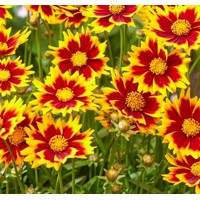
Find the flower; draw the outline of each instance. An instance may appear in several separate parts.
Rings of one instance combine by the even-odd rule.
[[[20,31],[19,31],[12,36],[10,37],[11,28],[7,29],[6,29],[4,25],[0,25],[0,58],[11,55],[15,54],[15,52],[19,45],[20,45],[27,41],[28,36],[29,36],[31,32],[30,30],[29,32],[27,27],[21,34]]]
[[[32,109],[42,110],[44,114],[50,111],[54,114],[62,113],[63,116],[73,111],[77,111],[77,112],[81,110],[85,112],[86,108],[87,109],[91,110],[96,108],[96,106],[93,102],[92,92],[96,87],[96,85],[92,85],[89,81],[87,82],[83,76],[76,72],[71,75],[67,70],[63,75],[57,67],[53,68],[53,66],[50,70],[49,77],[48,75],[46,79],[44,84],[38,80],[33,80],[33,83],[39,91],[33,94],[37,98],[30,103],[34,106],[36,106]]]
[[[34,72],[29,70],[32,68],[32,65],[25,67],[25,64],[22,64],[22,62],[19,57],[12,61],[9,57],[2,60],[0,60],[0,91],[2,96],[5,96],[6,94],[10,95],[12,91],[13,92],[16,92],[16,87],[23,87],[28,86],[28,82],[31,80],[28,80],[28,75],[33,74]]]
[[[62,73],[64,73],[69,70],[73,73],[77,71],[81,74],[85,75],[84,76],[87,80],[96,77],[100,77],[102,73],[106,74],[105,68],[106,69],[108,68],[106,64],[108,60],[108,59],[104,54],[106,47],[106,42],[100,43],[97,37],[96,36],[92,36],[88,28],[85,34],[83,27],[81,33],[77,32],[74,36],[72,33],[68,28],[68,33],[64,32],[63,31],[64,37],[64,41],[59,41],[59,47],[55,47],[51,46],[48,47],[54,51],[49,51],[47,52],[55,57],[55,58],[52,62],[53,64],[58,65],[58,66]]]
[[[166,99],[166,103],[165,110],[162,115],[162,125],[158,127],[159,133],[157,134],[163,137],[163,143],[168,143],[168,148],[173,149],[173,153],[181,152],[181,154],[186,156],[191,155],[195,158],[198,158],[200,155],[200,142],[199,144],[200,136],[200,101],[197,97],[191,98],[190,95],[190,87],[186,91],[182,89],[180,95],[179,99],[175,98],[171,103],[169,99]]]
[[[93,27],[93,30],[91,30],[97,32],[95,33],[100,33],[104,31],[110,32],[115,26],[120,26],[124,24],[126,24],[129,26],[135,26],[135,25],[132,18],[139,10],[142,7],[138,5],[94,5],[90,7],[83,12],[83,15],[90,17],[96,18],[93,22],[89,24],[89,25]]]
[[[79,124],[80,116],[78,115],[73,119],[71,114],[67,122],[63,121],[60,118],[55,122],[51,114],[47,114],[42,116],[42,123],[38,122],[38,127],[37,129],[32,126],[29,128],[25,128],[26,133],[28,134],[28,138],[26,140],[28,147],[21,151],[21,152],[25,157],[24,161],[31,163],[33,169],[41,165],[46,164],[46,167],[49,168],[53,167],[57,170],[59,170],[60,165],[65,163],[69,158],[86,158],[86,156],[94,153],[93,149],[95,148],[91,146],[91,139],[92,139],[91,135],[93,131],[89,129],[84,132],[80,133],[81,124]]]
[[[61,22],[61,23],[65,21],[65,28],[68,28],[73,25],[76,29],[80,27],[82,24],[82,23],[87,21],[88,19],[88,17],[87,17],[82,14],[85,9],[87,9],[88,5],[83,5],[81,6],[75,5],[71,6],[55,6],[56,16],[56,23]]]
[[[53,5],[25,5],[26,9],[32,12],[34,16],[40,14],[42,19],[45,20],[47,20],[48,23],[54,23],[55,21],[55,8],[54,10]]]
[[[27,136],[27,135],[24,129],[25,127],[29,127],[31,125],[36,127],[36,123],[42,118],[35,112],[30,112],[31,108],[29,104],[25,109],[23,115],[24,119],[21,122],[17,123],[12,134],[8,136],[6,140],[7,144],[12,151],[12,154],[16,165],[22,167],[23,161],[24,161],[24,157],[25,156],[21,155],[21,150],[22,150],[28,146],[25,141],[25,139]],[[7,147],[2,138],[0,138],[0,162],[4,162],[5,164],[4,168],[6,168],[9,166],[12,161],[11,156],[9,152]]]
[[[130,65],[121,69],[125,71],[124,76],[134,77],[134,83],[140,82],[138,90],[142,90],[145,92],[150,92],[154,94],[159,91],[161,93],[166,96],[166,89],[172,93],[176,91],[177,87],[182,88],[186,88],[186,84],[190,84],[185,75],[188,70],[186,65],[190,60],[190,58],[185,58],[186,54],[181,52],[177,50],[174,50],[169,53],[157,41],[147,38],[147,41],[141,43],[141,47],[132,46],[131,48],[133,52],[129,52],[130,58],[129,56]]]
[[[12,15],[9,13],[7,9],[10,8],[12,8],[12,6],[5,5],[1,5],[0,8],[0,24],[6,24],[6,18],[12,19]]]
[[[173,46],[177,49],[183,49],[189,54],[192,49],[198,49],[200,40],[200,22],[199,18],[200,14],[198,6],[185,6],[179,5],[172,8],[164,5],[164,9],[157,7],[153,9],[149,8],[149,12],[147,12],[148,17],[150,21],[145,29],[146,29],[145,33],[150,37],[159,39],[164,44],[168,46]]]
[[[21,98],[18,98],[17,100],[16,96],[9,101],[8,100],[2,101],[4,102],[0,104],[0,138],[6,140],[8,136],[12,134],[14,131],[14,129],[18,123],[19,123],[25,118],[22,116],[25,108],[25,105],[23,105],[23,102]]]
[[[194,187],[195,185],[195,192],[198,194],[200,194],[200,158],[198,158],[196,159],[191,156],[184,156],[179,152],[178,154],[177,152],[177,157],[173,157],[172,155],[168,154],[165,156],[169,163],[175,166],[171,167],[169,167],[169,174],[163,174],[164,180],[171,183],[177,184],[181,183],[185,183],[188,187]]]
[[[131,118],[135,121],[145,125],[148,125],[149,122],[152,121],[152,118],[159,118],[162,107],[162,104],[163,96],[159,95],[151,95],[150,91],[145,93],[138,91],[138,83],[133,83],[133,78],[128,78],[124,76],[120,76],[118,71],[114,69],[111,73],[112,77],[112,82],[111,82],[114,87],[114,88],[107,87],[103,88],[102,87],[103,95],[98,95],[102,97],[97,100],[102,107],[103,110],[109,109],[111,104],[114,109],[118,111],[120,115],[125,117],[127,118]]]

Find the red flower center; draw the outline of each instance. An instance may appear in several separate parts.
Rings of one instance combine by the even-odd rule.
[[[191,25],[189,21],[184,19],[180,20],[181,19],[177,20],[172,24],[171,29],[172,33],[173,33],[178,36],[188,35],[191,29]]]
[[[6,82],[4,81],[6,81],[10,78],[10,74],[9,70],[3,69],[5,70],[0,69],[0,81]]]
[[[70,60],[72,62],[73,66],[74,66],[80,67],[86,64],[87,62],[87,58],[88,60],[87,54],[85,52],[77,51],[76,53],[72,54],[72,56]]]
[[[195,163],[191,166],[191,173],[195,176],[200,176],[200,161]]]
[[[153,74],[157,75],[161,75],[165,74],[165,72],[167,69],[168,68],[166,62],[162,59],[159,57],[158,58],[154,58],[150,63],[150,70]]]
[[[121,5],[109,5],[109,9],[112,14],[119,14],[125,10],[125,6]]]
[[[56,95],[59,101],[65,102],[69,101],[74,97],[74,93],[73,92],[70,88],[66,87],[67,88],[59,89],[58,90],[56,93]]]
[[[16,127],[13,133],[13,134],[8,137],[9,141],[12,145],[18,146],[19,145],[23,142],[25,141],[26,134],[24,130],[24,128],[19,126],[20,127]]]
[[[192,136],[191,137],[198,135],[196,134],[199,134],[200,130],[200,126],[199,122],[192,118],[186,118],[188,119],[184,119],[182,126],[182,130],[184,134],[188,137]]]
[[[50,147],[53,151],[57,153],[60,152],[64,151],[68,145],[68,143],[66,139],[66,138],[61,135],[56,135],[52,137],[49,142]]]
[[[146,103],[144,97],[141,95],[143,94],[141,94],[136,91],[131,91],[133,92],[128,93],[126,97],[125,102],[126,106],[132,110],[133,111],[142,111]]]

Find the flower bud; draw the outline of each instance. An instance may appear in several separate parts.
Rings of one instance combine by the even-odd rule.
[[[123,164],[117,163],[116,162],[113,166],[114,169],[118,171],[123,169]]]
[[[38,18],[38,15],[31,15],[29,21],[30,25],[33,26],[37,26],[39,16]]]
[[[108,169],[106,172],[106,176],[108,180],[112,182],[115,181],[118,177],[118,171],[114,169]]]
[[[113,194],[119,193],[120,189],[120,186],[118,184],[114,184],[112,187],[112,193],[115,193]]]
[[[119,130],[125,133],[126,132],[129,130],[131,125],[130,124],[128,120],[124,120],[124,119],[120,121],[119,120],[118,126]]]
[[[97,161],[99,158],[97,154],[91,154],[89,157],[89,159],[93,162]]]
[[[118,123],[119,119],[119,116],[117,112],[112,112],[110,115],[110,119],[113,120],[113,121]]]
[[[16,91],[18,94],[22,94],[26,92],[27,88],[28,87],[19,87],[15,86]]]
[[[36,194],[36,192],[32,185],[30,187],[26,187],[25,189],[25,193],[28,194]]]
[[[123,57],[123,61],[125,64],[129,64],[130,62],[128,58],[131,57],[127,54],[124,54]]]
[[[142,158],[142,161],[145,166],[151,166],[154,162],[154,157],[150,154],[144,154]]]
[[[141,29],[137,29],[136,31],[136,35],[140,37],[141,37],[145,36],[144,31]]]

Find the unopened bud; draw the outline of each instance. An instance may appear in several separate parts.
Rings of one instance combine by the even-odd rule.
[[[115,193],[113,194],[119,193],[120,189],[120,186],[118,184],[114,184],[112,187],[112,193]]]
[[[140,148],[142,149],[139,149],[139,153],[142,155],[144,155],[146,152],[144,148]]]
[[[119,130],[125,133],[126,132],[129,130],[131,125],[130,124],[128,120],[121,120],[120,122],[119,120],[118,126]]]
[[[38,15],[31,15],[29,21],[29,23],[33,26],[37,26],[39,16],[38,18]]]
[[[36,192],[32,185],[30,187],[26,187],[25,189],[25,193],[28,194],[35,194]]]
[[[106,176],[108,180],[112,182],[115,181],[118,177],[118,171],[114,169],[108,169],[106,172]]]
[[[119,119],[119,116],[117,112],[112,112],[110,115],[110,119],[113,120],[113,121],[118,123]]]
[[[118,171],[123,169],[123,165],[119,163],[115,163],[113,166],[114,169]]]
[[[140,37],[141,37],[145,36],[144,31],[140,29],[137,29],[136,31],[136,35]]]
[[[97,161],[99,158],[97,154],[91,154],[89,157],[89,159],[93,162]]]
[[[145,166],[151,166],[154,162],[154,157],[152,155],[148,154],[144,154],[142,158],[142,161]]]
[[[127,54],[124,54],[123,57],[123,61],[125,64],[129,64],[130,62],[128,58],[131,57]]]
[[[16,91],[18,94],[22,94],[26,92],[27,88],[28,87],[19,87],[15,86]]]

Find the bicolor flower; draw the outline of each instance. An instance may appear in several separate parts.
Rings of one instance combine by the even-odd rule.
[[[70,158],[78,158],[82,159],[87,158],[87,155],[93,154],[94,147],[91,146],[91,142],[92,138],[91,135],[94,131],[89,129],[81,133],[79,128],[83,125],[79,124],[80,116],[78,115],[73,119],[71,114],[67,122],[63,121],[60,118],[55,122],[51,114],[47,114],[42,117],[42,122],[37,122],[38,128],[34,128],[32,125],[30,128],[25,128],[27,135],[28,133],[28,137],[26,140],[28,147],[21,151],[21,152],[25,157],[24,161],[29,162],[32,166],[33,169],[41,165],[46,164],[46,167],[49,168],[53,167],[57,170],[59,170],[60,166],[65,163]]]
[[[86,80],[96,77],[100,77],[102,73],[103,74],[107,74],[105,70],[109,67],[105,64],[107,63],[108,59],[104,54],[106,47],[106,42],[100,43],[97,36],[92,36],[88,28],[85,33],[83,27],[81,33],[77,32],[74,36],[68,28],[67,33],[63,31],[64,37],[64,41],[59,41],[59,47],[48,46],[52,51],[47,52],[55,57],[52,63],[58,66],[62,73],[64,73],[69,70],[73,73],[77,71],[81,74],[83,74]]]

